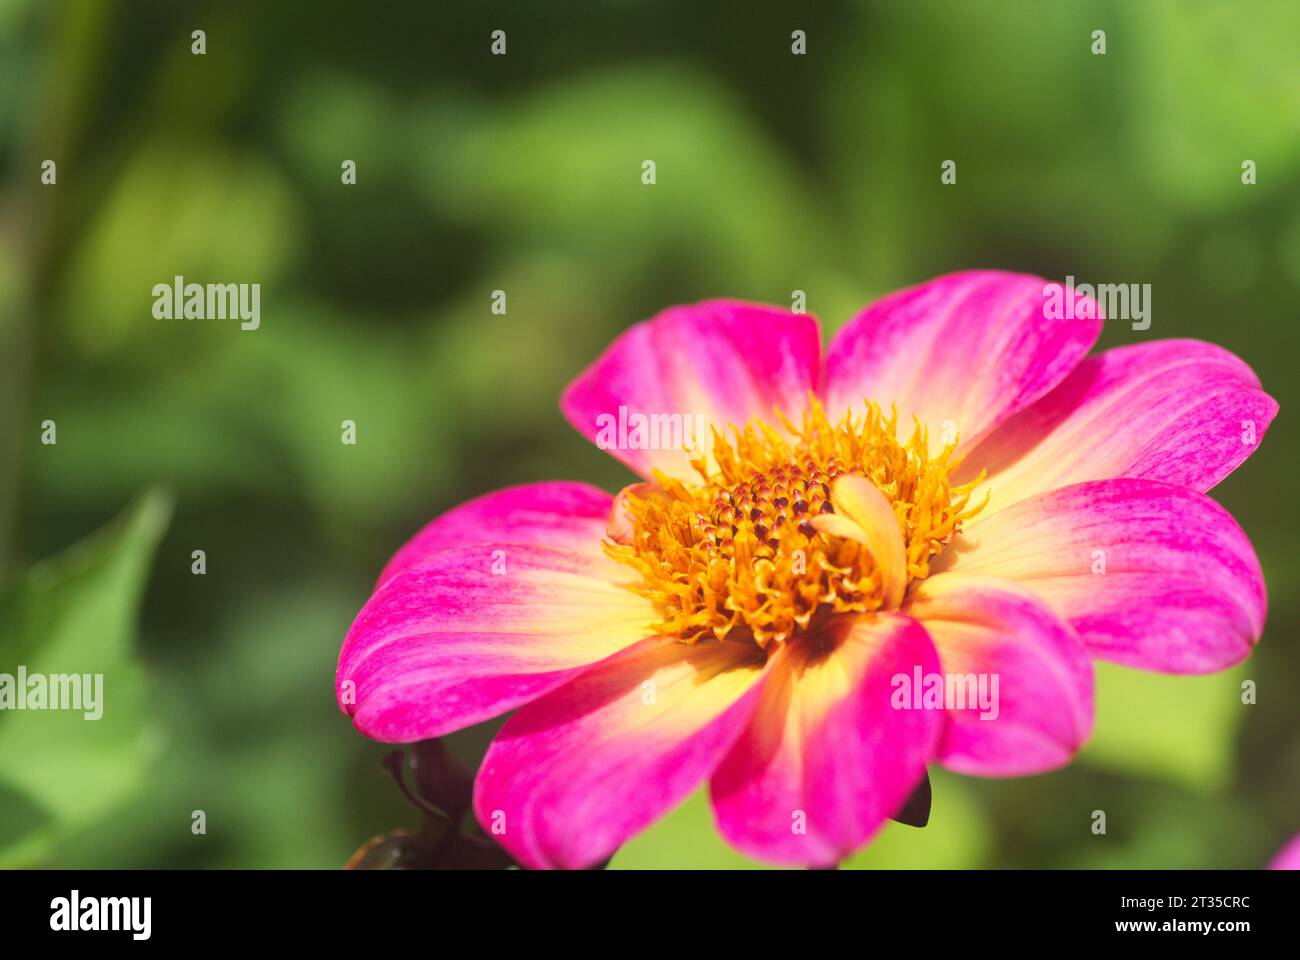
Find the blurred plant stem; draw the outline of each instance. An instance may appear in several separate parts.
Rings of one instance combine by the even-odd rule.
[[[93,99],[98,93],[99,56],[112,32],[105,29],[116,4],[93,3],[70,6],[59,11],[53,55],[34,66],[39,75],[30,78],[35,108],[25,114],[26,126],[18,132],[20,145],[16,153],[18,174],[12,178],[8,196],[0,196],[0,579],[5,579],[20,562],[15,549],[19,497],[23,471],[23,449],[42,419],[56,419],[53,412],[42,413],[36,423],[30,422],[34,363],[38,348],[38,330],[50,325],[49,292],[59,269],[55,248],[55,190],[69,187],[61,178],[73,174],[67,163],[74,145],[70,131],[82,129]],[[56,182],[47,184],[42,181],[42,162],[55,161]],[[46,9],[33,16],[56,16]]]
[[[7,202],[0,214],[0,287],[0,580],[6,579],[14,562],[13,554],[21,462],[23,426],[26,418],[32,371],[32,335],[29,321],[31,310],[26,280],[27,273],[16,237],[20,221],[9,215],[10,206]]]

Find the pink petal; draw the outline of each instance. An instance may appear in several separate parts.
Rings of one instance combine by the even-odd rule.
[[[971,683],[964,691],[976,692],[976,683],[983,683],[983,692],[992,695],[982,703],[965,696],[966,709],[952,709],[938,755],[946,767],[963,773],[984,776],[1020,776],[1053,769],[1067,763],[1088,737],[1093,723],[1093,662],[1072,630],[1028,589],[1011,581],[949,573],[928,578],[909,597],[903,611],[920,622],[933,641],[944,673]]]
[[[947,424],[961,437],[962,449],[969,449],[981,436],[1055,387],[1083,358],[1101,331],[1101,319],[1048,319],[1046,290],[1060,287],[1035,276],[982,270],[950,274],[892,294],[869,306],[834,336],[827,357],[827,410],[833,417],[848,409],[859,410],[867,398],[887,408],[896,403],[904,430],[910,433],[913,415],[930,428],[932,441],[939,442]],[[1088,301],[1099,318],[1100,308]]]
[[[827,649],[816,653],[810,643],[789,644],[772,658],[760,698],[745,732],[712,777],[712,798],[719,829],[727,840],[746,854],[768,861],[817,866],[831,866],[869,839],[887,818],[899,810],[925,772],[925,763],[934,753],[944,718],[939,710],[895,709],[891,705],[892,679],[897,673],[911,676],[915,666],[928,673],[938,670],[938,658],[924,630],[911,619],[894,614],[880,614],[842,623],[823,639]]]
[[[1168,340],[1112,349],[1087,359],[1056,389],[997,429],[969,456],[962,474],[973,477],[981,468],[989,471],[989,511],[1043,491],[1078,482],[1119,477],[1140,477],[1185,486],[1203,492],[1210,489],[1253,453],[1279,407],[1262,389],[1253,371],[1232,353],[1212,344],[1191,340]]]
[[[510,487],[484,495],[460,505],[436,518],[424,527],[393,556],[379,577],[380,585],[398,573],[421,563],[439,551],[490,542],[534,544],[599,555],[613,501],[611,494],[586,484],[570,482],[544,482]]]
[[[441,735],[496,716],[561,685],[584,668],[646,637],[659,617],[651,604],[628,590],[629,569],[600,555],[526,544],[483,544],[443,551],[387,580],[372,596],[353,623],[341,650],[336,680],[336,697],[362,734],[387,742],[409,742]]]
[[[973,524],[932,566],[933,571],[950,570],[1008,578],[1026,584],[1070,622],[1092,655],[1115,663],[1171,673],[1197,673],[1218,671],[1244,658],[1261,635],[1266,611],[1266,594],[1259,563],[1244,533],[1224,508],[1200,493],[1150,480],[1116,479],[1072,485],[1021,501]]]
[[[1269,869],[1278,870],[1300,870],[1300,834],[1296,834],[1283,848],[1269,864]]]
[[[627,839],[675,806],[712,770],[743,728],[754,703],[763,671],[752,644],[705,642],[689,645],[657,637],[629,649],[518,712],[506,724],[486,754],[475,787],[474,806],[482,826],[522,864],[534,868],[582,868],[605,859]]]
[[[730,423],[739,427],[755,416],[775,424],[774,407],[795,420],[804,412],[810,392],[819,389],[820,333],[815,319],[778,308],[718,299],[668,310],[627,330],[565,390],[561,403],[564,414],[582,434],[598,443],[605,417],[617,422],[621,406],[628,415],[694,417],[683,424],[706,423],[702,439],[705,454],[712,450],[711,425],[725,430]],[[697,477],[682,449],[666,448],[661,438],[661,449],[621,449],[615,444],[609,452],[646,478],[654,468],[682,479]]]

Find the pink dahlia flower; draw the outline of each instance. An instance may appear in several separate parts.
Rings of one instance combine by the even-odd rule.
[[[1300,870],[1300,834],[1297,834],[1281,849],[1269,865],[1269,869],[1278,870]]]
[[[817,321],[776,308],[722,300],[670,309],[622,334],[563,394],[567,419],[643,478],[617,496],[578,482],[537,483],[491,493],[436,518],[395,554],[344,641],[336,674],[339,703],[364,735],[400,743],[440,736],[518,708],[491,745],[476,779],[473,805],[483,825],[526,867],[582,867],[602,860],[708,779],[719,832],[740,851],[768,862],[834,865],[900,810],[932,761],[965,774],[1000,777],[1042,772],[1066,763],[1087,739],[1093,722],[1093,658],[1169,674],[1218,671],[1244,658],[1262,633],[1267,599],[1258,560],[1241,528],[1206,493],[1252,453],[1278,408],[1249,367],[1226,349],[1188,339],[1150,342],[1086,356],[1101,330],[1100,308],[1079,297],[1063,315],[1059,297],[1076,295],[1032,276],[981,271],[952,274],[883,298],[846,324],[823,357]]]

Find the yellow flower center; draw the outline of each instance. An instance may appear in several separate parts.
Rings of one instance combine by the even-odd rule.
[[[967,508],[971,492],[981,478],[956,487],[948,479],[959,463],[953,441],[932,457],[926,429],[917,422],[907,443],[898,442],[896,411],[886,417],[876,403],[866,403],[865,414],[832,424],[814,398],[799,427],[780,417],[784,433],[759,420],[731,430],[731,439],[713,430],[713,467],[702,454],[691,459],[701,481],[687,484],[656,471],[655,482],[632,488],[618,499],[605,552],[642,574],[637,591],[655,602],[665,619],[653,629],[690,643],[709,638],[752,641],[761,647],[821,628],[833,616],[896,608],[906,583],[929,575],[929,562],[980,507]],[[879,504],[874,524],[863,520],[854,500]],[[890,527],[887,510],[891,509],[902,543]],[[875,491],[854,480],[855,476],[869,481]]]

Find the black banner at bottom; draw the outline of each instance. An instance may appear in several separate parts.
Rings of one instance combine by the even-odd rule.
[[[354,945],[383,951],[410,942],[451,946],[466,936],[490,936],[493,953],[516,942],[534,949],[552,939],[560,946],[590,933],[594,943],[623,943],[625,937],[652,943],[666,936],[755,939],[770,947],[770,937],[844,935],[917,940],[927,946],[1038,943],[1047,935],[1073,943],[1133,941],[1182,947],[1195,940],[1224,948],[1256,937],[1275,938],[1295,930],[1300,873],[1256,871],[1036,872],[599,872],[548,874],[516,871],[450,872],[207,871],[203,872],[15,871],[0,873],[0,920],[6,945],[37,941],[127,947],[154,942],[172,947],[274,944],[339,949]]]

